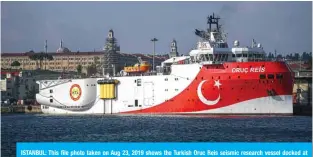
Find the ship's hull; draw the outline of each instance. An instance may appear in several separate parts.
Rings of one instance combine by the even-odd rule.
[[[285,64],[280,62],[247,62],[243,63],[227,63],[220,65],[201,65],[197,64],[173,65],[171,75],[119,77],[112,78],[120,81],[116,86],[116,99],[100,99],[100,88],[97,82],[100,78],[95,78],[70,80],[48,81],[40,87],[48,86],[41,90],[36,96],[37,101],[42,105],[42,112],[52,114],[257,114],[293,114],[292,97],[292,89],[293,85],[291,73]],[[274,78],[270,78],[273,74]]]

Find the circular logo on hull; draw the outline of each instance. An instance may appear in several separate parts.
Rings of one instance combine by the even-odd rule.
[[[75,84],[71,86],[70,91],[70,96],[72,100],[76,101],[80,99],[82,92],[80,86],[77,84]]]

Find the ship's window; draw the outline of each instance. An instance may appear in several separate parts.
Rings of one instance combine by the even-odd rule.
[[[50,99],[50,103],[53,103],[53,99]]]
[[[274,79],[274,75],[273,74],[269,74],[267,75],[268,79]]]
[[[260,79],[265,79],[266,78],[265,74],[260,74]]]
[[[165,78],[165,81],[168,81],[168,78]]]
[[[141,86],[141,79],[137,79],[137,86]]]
[[[209,61],[209,55],[207,54],[203,55],[205,56],[205,61]]]
[[[236,54],[236,57],[242,57],[242,54]]]
[[[209,57],[209,61],[213,61],[213,54],[209,54],[208,57]]]
[[[283,75],[281,74],[276,74],[276,79],[282,79],[283,77]]]
[[[53,93],[53,90],[51,88],[50,93]]]
[[[178,91],[178,89],[175,89],[175,91]]]
[[[232,57],[235,57],[235,54],[232,54]]]
[[[247,54],[243,54],[243,57],[247,57]]]
[[[133,81],[136,83],[136,80]]]
[[[176,82],[178,79],[179,78],[175,78]]]
[[[165,89],[165,91],[168,91],[168,89]]]
[[[135,103],[135,107],[138,107],[138,100],[136,98]]]

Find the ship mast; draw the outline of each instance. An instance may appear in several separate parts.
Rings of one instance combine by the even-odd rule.
[[[219,29],[220,25],[218,24],[220,19],[220,17],[215,17],[214,12],[213,15],[208,16],[207,20],[208,18],[207,24],[209,24],[209,27],[208,32],[213,32],[211,31],[218,32],[219,32]],[[212,30],[212,25],[215,24],[216,24],[216,30]]]
[[[211,47],[215,47],[217,43],[218,44],[222,44],[227,45],[226,40],[226,33],[225,35],[222,31],[222,27],[219,23],[219,21],[221,18],[213,13],[213,14],[208,16],[207,18],[207,22],[208,26],[207,31],[195,29],[195,34],[201,38],[202,40],[202,42],[209,42],[211,46]]]

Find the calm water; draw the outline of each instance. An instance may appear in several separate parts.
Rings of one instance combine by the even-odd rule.
[[[1,134],[1,142],[2,156],[15,156],[15,142],[40,141],[135,141],[192,141],[206,141],[210,142],[223,141],[262,141],[266,142],[275,141],[295,141],[312,142],[312,117],[280,117],[274,116],[268,117],[260,116],[232,117],[218,116],[214,117],[210,116],[121,116],[114,115],[106,116],[58,116],[36,115],[26,115],[20,114],[18,115],[2,115]]]

